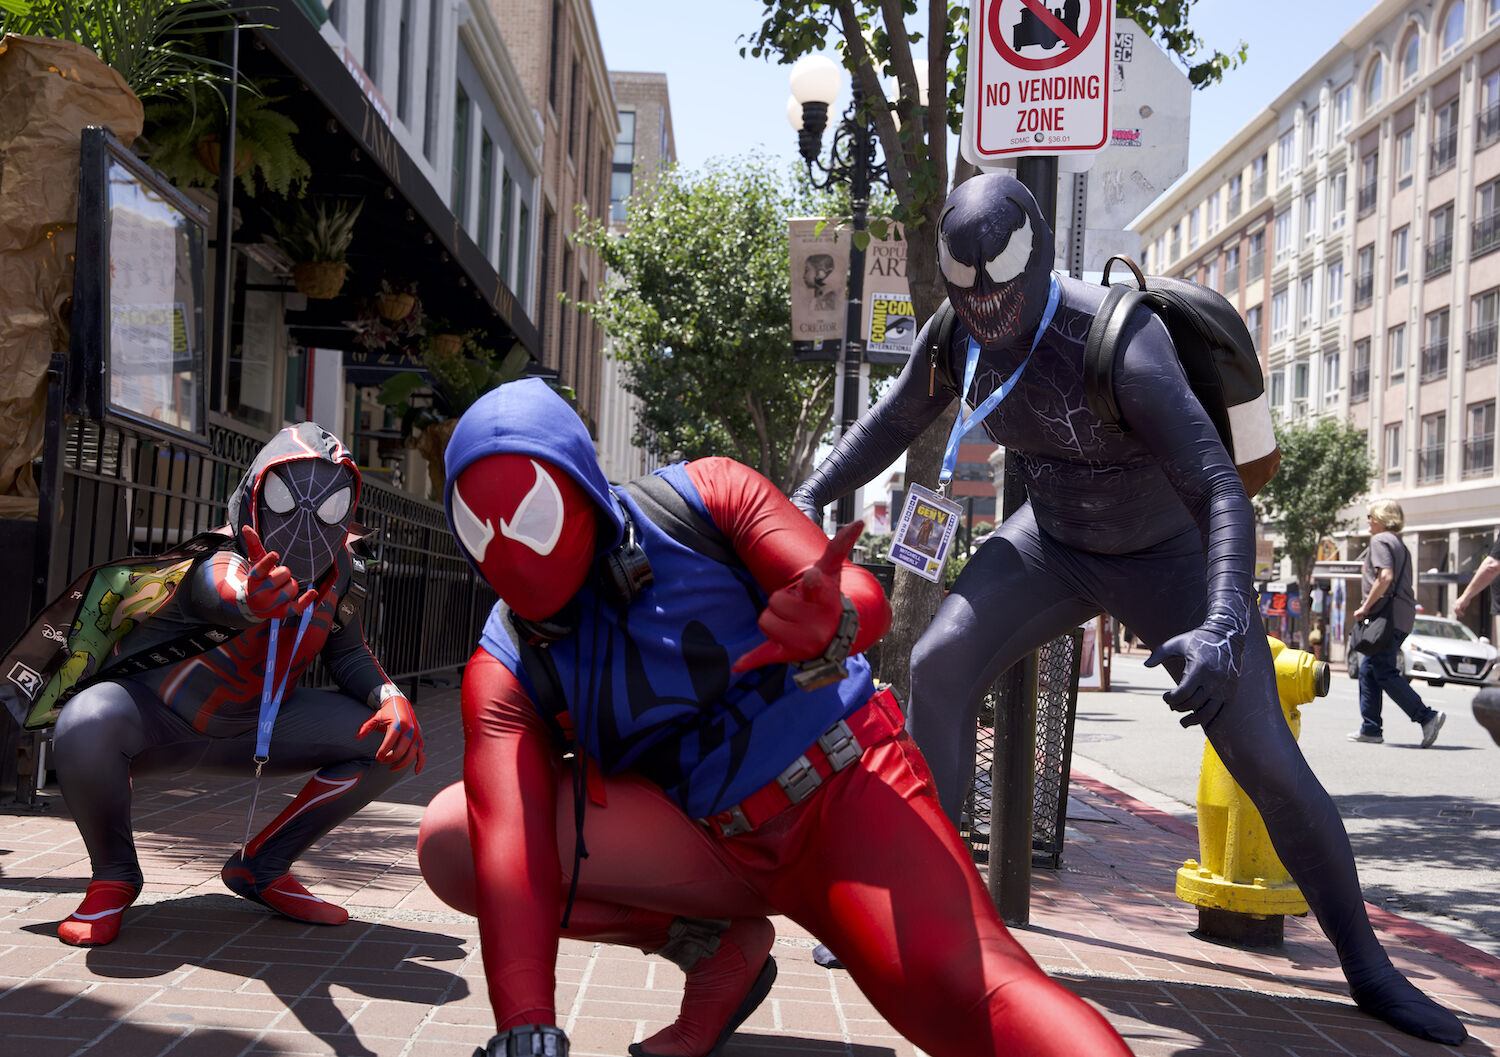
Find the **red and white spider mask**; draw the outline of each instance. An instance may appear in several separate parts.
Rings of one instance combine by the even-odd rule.
[[[524,619],[539,621],[553,617],[581,588],[594,560],[596,508],[587,493],[570,475],[549,463],[524,454],[504,453],[486,456],[467,466],[455,480],[452,493],[452,518],[458,539],[508,608]]]

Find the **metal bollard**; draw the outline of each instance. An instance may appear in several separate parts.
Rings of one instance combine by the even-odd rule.
[[[1199,907],[1199,936],[1246,946],[1280,946],[1285,914],[1305,914],[1309,908],[1275,853],[1259,813],[1228,772],[1210,744],[1205,744],[1197,792],[1200,859],[1187,861],[1177,872],[1176,891],[1178,897]],[[1281,641],[1270,637],[1280,703],[1294,738],[1300,735],[1300,706],[1329,693],[1330,666],[1304,651],[1287,648]]]

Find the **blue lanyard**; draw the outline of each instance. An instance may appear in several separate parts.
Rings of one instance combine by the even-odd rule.
[[[255,759],[258,766],[268,760],[269,744],[273,727],[297,653],[316,604],[307,605],[303,612],[286,670],[278,683],[275,679],[276,655],[281,622],[279,618],[272,618],[257,733]]]
[[[980,348],[976,340],[971,336],[968,344],[966,370],[960,396],[961,404],[945,451],[939,479],[940,487],[946,487],[952,477],[956,464],[958,450],[961,439],[975,423],[983,421],[1010,393],[1022,375],[1042,335],[1049,325],[1060,297],[1060,288],[1056,272],[1051,274],[1048,299],[1026,359],[999,388],[995,390],[967,417],[963,415],[962,401],[968,393],[976,371]]]

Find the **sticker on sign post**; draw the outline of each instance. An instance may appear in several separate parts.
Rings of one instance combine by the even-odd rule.
[[[1109,143],[1108,109],[1110,89],[1113,0],[971,0],[970,39],[962,146],[965,158],[981,166],[1024,155],[1096,152]]]
[[[935,583],[940,582],[945,561],[956,531],[961,509],[956,503],[933,491],[917,484],[912,483],[888,554],[892,563],[903,567]]]

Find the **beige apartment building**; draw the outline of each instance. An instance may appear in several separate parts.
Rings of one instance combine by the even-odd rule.
[[[1495,457],[1496,399],[1500,381],[1500,17],[1500,0],[1383,0],[1372,7],[1323,57],[1218,151],[1136,221],[1148,272],[1191,278],[1222,291],[1244,314],[1260,353],[1273,409],[1285,420],[1340,415],[1366,430],[1377,473],[1373,491],[1400,501],[1408,518],[1404,535],[1416,563],[1420,600],[1428,610],[1449,613],[1458,588],[1478,565],[1500,525],[1500,486]],[[1348,536],[1337,540],[1340,559],[1357,559],[1366,547],[1362,518]],[[1491,635],[1490,619],[1471,614],[1474,627]]]

